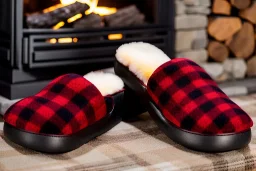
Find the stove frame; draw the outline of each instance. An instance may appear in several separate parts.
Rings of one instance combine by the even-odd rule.
[[[70,72],[74,73],[83,74],[92,70],[113,66],[115,51],[121,44],[136,41],[142,41],[151,43],[162,49],[170,58],[174,57],[175,34],[174,25],[175,9],[173,0],[156,0],[155,13],[156,23],[133,27],[112,28],[88,29],[81,30],[69,28],[65,28],[57,30],[47,29],[32,29],[24,28],[23,0],[1,0],[0,3],[0,95],[10,99],[15,99],[25,97],[33,94],[37,92],[42,88],[52,79],[62,74]],[[62,38],[69,37],[87,40],[70,44],[50,44],[45,41],[54,38]],[[124,39],[118,40],[108,40],[107,37],[110,34],[122,34]]]

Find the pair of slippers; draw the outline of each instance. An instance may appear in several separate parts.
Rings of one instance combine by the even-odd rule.
[[[118,49],[116,55],[115,72],[119,77],[110,74],[102,73],[90,73],[84,77],[74,74],[68,74],[57,78],[41,91],[34,96],[26,98],[18,102],[8,109],[4,117],[4,135],[12,141],[22,146],[38,151],[49,153],[63,153],[76,149],[85,143],[109,130],[122,120],[124,91],[124,84],[137,94],[158,126],[169,138],[186,147],[195,150],[207,152],[223,152],[238,149],[248,145],[251,139],[251,128],[253,123],[250,117],[237,105],[233,102],[219,89],[217,85],[203,69],[195,63],[189,60],[180,58],[171,60],[159,49],[147,43],[130,43],[122,46]]]

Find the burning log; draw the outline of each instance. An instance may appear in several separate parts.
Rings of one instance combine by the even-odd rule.
[[[107,25],[111,27],[130,26],[136,24],[143,24],[145,21],[145,16],[142,14],[140,12],[136,6],[134,5],[130,5],[132,6],[129,6],[119,10],[115,13],[111,15],[105,16],[105,21]]]
[[[49,28],[62,21],[64,21],[76,15],[77,14],[82,13],[89,9],[89,7],[87,4],[78,2],[75,2],[75,3],[59,8],[58,8],[53,11],[45,13],[37,13],[27,16],[27,24],[29,28]]]
[[[102,19],[99,15],[92,13],[94,14],[91,14],[75,22],[73,26],[75,28],[81,29],[84,28],[100,28],[104,27],[104,22],[103,24]]]

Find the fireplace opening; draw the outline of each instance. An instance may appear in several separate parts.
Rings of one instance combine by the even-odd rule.
[[[142,0],[138,1],[134,0],[69,0],[47,0],[43,1],[35,0],[24,0],[24,9],[23,14],[24,18],[24,22],[23,24],[24,28],[31,28],[35,29],[42,28],[47,28],[56,30],[64,28],[72,28],[77,29],[94,28],[115,27],[119,27],[136,26],[156,23],[156,16],[155,14],[156,10],[155,8],[157,0]]]

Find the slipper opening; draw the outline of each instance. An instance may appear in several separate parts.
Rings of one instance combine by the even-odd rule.
[[[142,42],[135,42],[131,43],[125,44],[118,48],[116,53],[116,57],[118,61],[119,62],[125,66],[128,67],[131,72],[133,72],[146,86],[149,79],[155,70],[163,64],[169,61],[170,61],[170,59],[163,51],[151,44]]]
[[[117,76],[111,73],[107,73],[100,71],[96,71],[98,72],[91,72],[85,75],[84,78],[85,78],[97,87],[97,88],[101,93],[103,96],[112,95],[120,91],[124,88],[124,84],[122,80]]]

